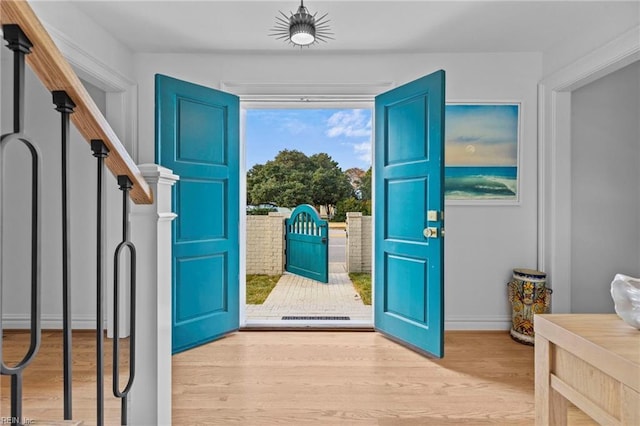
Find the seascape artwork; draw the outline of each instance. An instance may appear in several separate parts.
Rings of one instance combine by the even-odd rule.
[[[519,104],[447,104],[445,114],[445,196],[447,200],[507,200],[516,201],[518,197],[518,142]]]

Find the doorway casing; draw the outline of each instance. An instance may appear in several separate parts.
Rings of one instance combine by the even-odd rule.
[[[638,26],[568,66],[543,79],[538,86],[538,226],[538,269],[547,273],[554,291],[552,309],[553,313],[569,313],[571,308],[571,131],[571,95],[573,91],[632,63],[640,60],[640,28]]]
[[[246,273],[246,240],[247,236],[245,207],[247,198],[245,125],[246,113],[247,109],[310,109],[333,108],[337,109],[362,108],[373,110],[375,96],[394,87],[395,83],[387,82],[331,84],[315,83],[258,83],[222,82],[220,87],[223,91],[233,93],[240,97],[240,175],[240,222],[239,226],[240,256],[240,327],[247,327],[246,308]],[[331,323],[318,324],[315,320],[314,325],[332,327]],[[374,261],[372,263],[372,276],[375,269]],[[375,221],[375,212],[372,213]],[[373,316],[370,323],[373,325]]]

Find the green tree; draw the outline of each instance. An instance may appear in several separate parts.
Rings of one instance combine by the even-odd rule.
[[[323,205],[328,207],[351,195],[352,191],[349,181],[336,162],[326,153],[315,154],[309,157],[297,150],[283,150],[277,154],[275,158],[262,165],[256,165],[247,172],[247,195],[249,204],[274,203],[280,206],[294,207],[300,204],[311,204],[317,206]]]
[[[351,212],[362,212],[362,214],[367,216],[371,215],[371,200],[361,200],[354,197],[349,197],[338,202],[336,206],[336,212],[333,218],[333,221],[342,222],[346,220],[346,213]]]
[[[311,189],[313,200],[313,204],[317,206],[325,206],[327,212],[330,212],[330,206],[335,205],[341,200],[350,196],[353,194],[353,190],[346,175],[342,171],[339,167],[337,162],[333,160],[328,154],[323,153],[311,155],[310,159],[314,165],[315,169],[312,176],[311,185]]]
[[[372,168],[370,167],[364,174],[361,179],[359,190],[360,199],[365,200],[372,200]]]
[[[304,174],[294,170],[287,174],[281,167],[274,166],[272,167],[266,166],[257,173],[252,173],[250,178],[248,178],[248,201],[250,204],[273,203],[279,206],[294,206],[307,203],[312,203],[311,195],[303,181],[310,178]]]

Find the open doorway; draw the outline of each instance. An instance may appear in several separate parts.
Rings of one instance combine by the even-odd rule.
[[[372,109],[370,104],[365,107],[350,108],[339,105],[329,107],[312,107],[305,103],[302,107],[245,107],[242,112],[243,170],[245,203],[244,210],[246,256],[244,265],[245,279],[241,295],[244,306],[243,324],[248,327],[372,327],[371,293],[371,248],[365,251],[368,257],[362,266],[362,244],[371,244],[371,183]],[[286,235],[295,228],[318,235],[301,236],[306,240],[317,238],[320,245],[325,244],[325,260],[314,252],[300,253],[300,245],[292,245],[293,235]],[[287,226],[288,221],[299,221],[295,207],[309,205],[319,215],[317,223]],[[326,280],[304,272],[326,261]],[[311,266],[300,269],[293,267],[296,257],[306,257]],[[368,235],[362,238],[362,221],[368,222]],[[349,236],[349,226],[358,226],[358,232]],[[327,226],[322,237],[318,227]],[[346,215],[359,217],[348,220]],[[348,262],[356,256],[358,262]]]
[[[156,74],[156,116],[156,153],[161,163],[181,174],[174,188],[177,218],[173,225],[172,240],[172,259],[174,264],[182,262],[173,278],[172,299],[178,307],[172,314],[172,348],[177,352],[217,339],[246,325],[246,277],[247,244],[246,209],[247,194],[245,158],[246,151],[241,138],[242,118],[239,96],[168,76]],[[441,358],[444,346],[444,240],[444,93],[445,71],[439,70],[375,96],[376,131],[373,180],[375,185],[374,210],[375,237],[372,242],[374,286],[375,326],[378,331]]]
[[[617,273],[640,277],[640,200],[638,162],[640,158],[640,130],[637,119],[640,109],[640,61],[635,62],[575,90],[571,94],[571,188],[570,207],[571,215],[570,240],[571,254],[570,259],[571,289],[570,312],[591,313],[615,313],[609,286],[602,283],[609,283]],[[608,211],[607,239],[588,238],[588,232],[600,219],[602,211]]]

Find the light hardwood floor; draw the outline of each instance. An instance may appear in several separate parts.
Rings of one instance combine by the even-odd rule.
[[[444,360],[428,359],[372,332],[242,332],[227,337],[218,342],[174,356],[173,368],[173,420],[176,425],[237,424],[241,425],[310,424],[445,425],[471,424],[532,425],[534,417],[534,385],[533,348],[513,342],[506,332],[451,332],[446,335]],[[569,424],[593,424],[573,414]]]
[[[63,420],[62,334],[58,331],[44,331],[42,335],[42,343],[37,356],[24,373],[23,396],[23,417],[29,420],[36,420],[38,425],[53,425],[53,420]],[[73,409],[74,419],[83,421],[83,425],[96,425],[96,370],[95,333],[88,331],[75,331],[73,335]],[[104,389],[105,401],[105,425],[118,425],[120,418],[120,402],[112,396],[112,350],[111,339],[105,339]],[[5,331],[3,339],[3,357],[6,364],[11,365],[22,359],[29,345],[29,334],[24,332]],[[2,375],[1,412],[3,417],[10,417],[10,378]],[[122,341],[121,370],[122,384],[126,379],[128,368],[128,340]]]
[[[219,341],[173,356],[173,425],[261,425],[282,424],[305,425],[373,424],[382,425],[532,425],[534,417],[534,385],[533,348],[512,341],[506,332],[447,332],[444,360],[433,360],[406,349],[374,332],[322,331],[246,331],[233,334]],[[61,415],[60,333],[45,333],[42,351],[25,378],[25,415],[32,418],[58,419]],[[95,424],[94,336],[89,333],[75,333],[74,389],[75,418],[86,420],[87,425]],[[106,391],[106,424],[117,424],[118,404],[110,395],[110,386]],[[5,359],[16,359],[11,353],[22,336],[11,333],[5,339]],[[589,425],[594,424],[573,409],[568,420],[570,425]],[[3,377],[2,414],[8,413],[8,380]]]

